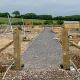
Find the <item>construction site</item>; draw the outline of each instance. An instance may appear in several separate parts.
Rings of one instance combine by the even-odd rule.
[[[10,25],[0,25],[0,80],[80,80],[80,43],[80,23],[76,21],[64,21],[64,24],[62,25],[27,25],[23,23],[23,25],[11,25],[10,19],[9,21]],[[4,27],[5,26],[7,27]]]

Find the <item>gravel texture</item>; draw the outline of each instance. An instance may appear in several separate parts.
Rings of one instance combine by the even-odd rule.
[[[51,28],[45,28],[43,32],[41,33],[40,34],[36,39],[31,42],[29,46],[25,52],[23,56],[24,64],[25,64],[25,68],[24,69],[28,68],[31,69],[42,69],[50,67],[56,68],[57,66],[58,68],[61,63],[62,65],[62,55],[61,46],[59,42],[56,38],[56,34],[52,32],[51,33]]]
[[[37,70],[27,70],[19,71],[17,72],[15,77],[13,77],[10,75],[6,76],[5,80],[80,80],[80,76],[75,74],[78,74],[74,72],[74,73],[70,71],[67,71],[59,69],[55,69],[47,68],[49,69]]]

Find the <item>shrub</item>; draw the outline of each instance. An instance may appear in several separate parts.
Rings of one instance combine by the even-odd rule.
[[[43,23],[39,22],[33,22],[33,25],[41,25]]]
[[[4,22],[0,22],[0,24],[6,24]]]
[[[14,22],[16,23],[12,23],[12,25],[23,25],[23,22]]]
[[[58,20],[57,23],[59,25],[61,25],[65,22],[62,20]]]
[[[43,23],[46,25],[52,25],[53,24],[53,20],[47,20]]]

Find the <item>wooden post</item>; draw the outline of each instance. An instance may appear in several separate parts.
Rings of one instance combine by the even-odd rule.
[[[21,47],[21,43],[20,30],[16,29],[15,29],[13,33],[14,46],[14,50],[15,62],[16,70],[20,70],[21,68],[21,59],[20,61],[21,57],[20,59]]]
[[[62,44],[63,56],[63,65],[64,69],[67,69],[65,70],[70,69],[70,60],[69,47],[68,35],[68,31],[64,28],[62,30]]]

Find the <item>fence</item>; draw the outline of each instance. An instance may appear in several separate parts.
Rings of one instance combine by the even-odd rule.
[[[18,29],[15,29],[13,30],[13,41],[12,41],[0,49],[0,52],[4,51],[7,48],[11,45],[13,44],[14,45],[14,55],[10,54],[7,55],[13,58],[13,60],[9,67],[9,65],[3,77],[3,79],[6,77],[6,75],[8,74],[11,68],[11,67],[15,67],[15,71],[17,71],[21,69],[22,63],[21,62],[23,62],[21,61],[21,56],[20,55],[21,54],[21,40],[24,40],[20,38],[23,37],[23,33],[21,33],[22,31]],[[31,31],[33,35],[33,32],[35,32],[36,31],[36,32],[41,32],[43,30],[43,28],[42,29],[37,29],[37,31],[34,28],[33,31]],[[29,33],[27,32],[27,35],[29,34],[30,32]],[[31,38],[30,38],[31,41]],[[26,31],[25,31],[26,32]],[[28,37],[28,36],[27,36]],[[28,38],[27,38],[28,39]],[[23,66],[24,66],[24,65]]]
[[[9,65],[4,75],[2,80],[4,80],[5,77],[8,72],[13,65],[14,64],[15,65],[15,69],[18,70],[22,69],[21,68],[21,60],[20,56],[21,52],[21,33],[20,35],[21,31],[17,29],[14,29],[13,34],[13,41],[10,42],[6,45],[0,49],[0,53],[10,46],[11,45],[13,44],[14,46],[14,54],[13,55],[11,54],[7,54],[12,57],[13,61],[10,66]]]
[[[52,31],[53,31],[58,34],[58,36],[62,45],[62,51],[63,51],[63,66],[64,66],[64,69],[69,69],[70,68],[71,51],[70,51],[70,46],[73,46],[76,47],[77,49],[80,49],[80,46],[78,46],[78,41],[80,41],[80,37],[79,34],[80,34],[79,32],[80,32],[80,27],[79,27],[79,24],[75,24],[75,25],[74,24],[65,24],[65,25],[63,25],[63,27],[54,27],[54,28],[52,28]],[[76,25],[78,25],[76,26]],[[75,37],[75,36],[77,36]],[[75,34],[75,35],[74,34]],[[79,52],[78,53],[79,53]]]
[[[78,46],[78,44],[77,44],[80,39],[80,37],[76,37],[79,34],[80,28],[79,26],[76,26],[74,27],[74,26],[72,27],[72,25],[75,25],[73,24],[71,25],[71,28],[69,23],[69,27],[67,28],[68,24],[67,25],[64,25],[64,27],[62,31],[63,61],[64,61],[64,67],[67,68],[70,66],[70,58],[71,58],[71,53],[70,53],[70,46],[73,46],[79,49],[80,49],[80,46]],[[76,35],[70,33],[76,33]],[[67,58],[65,58],[65,55]],[[77,39],[79,39],[78,41]],[[66,52],[66,55],[65,52]],[[78,38],[76,39],[76,38]],[[70,27],[70,28],[69,27]],[[77,41],[76,40],[77,40]],[[79,53],[79,52],[78,53]]]

